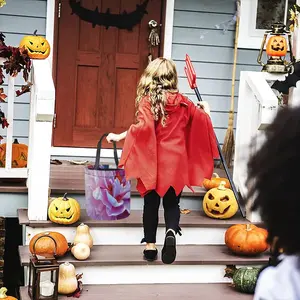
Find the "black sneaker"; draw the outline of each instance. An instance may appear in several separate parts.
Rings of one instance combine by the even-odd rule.
[[[162,251],[162,262],[165,264],[171,264],[175,261],[176,255],[176,240],[175,235],[172,230],[168,230],[170,231],[167,231],[164,244]]]
[[[144,256],[144,259],[148,261],[153,261],[157,259],[158,251],[157,249],[145,249],[143,252]]]

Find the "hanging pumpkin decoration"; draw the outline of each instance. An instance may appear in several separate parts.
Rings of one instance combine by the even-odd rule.
[[[1,289],[0,287],[0,299],[7,300],[18,300],[18,299],[12,296],[8,296],[6,295],[7,291],[7,288],[6,287],[2,287]]]
[[[231,265],[227,265],[225,271],[225,277],[233,279],[233,284],[234,288],[240,292],[250,294],[254,294],[257,281],[261,268],[255,267],[248,267],[236,268],[236,266]]]
[[[227,219],[233,217],[236,213],[238,209],[238,205],[234,195],[231,189],[225,188],[225,182],[221,181],[218,187],[209,190],[205,195],[203,201],[203,209],[205,213],[208,217],[219,219]]]
[[[70,198],[67,197],[67,193],[63,195],[65,196],[54,199],[50,204],[48,210],[48,215],[50,220],[55,223],[59,224],[68,225],[72,224],[76,222],[80,219],[80,205],[76,199]]]
[[[222,181],[225,181],[226,184],[225,185],[226,188],[230,188],[230,183],[228,179],[226,178],[220,178],[218,174],[214,172],[211,179],[204,179],[203,183],[203,187],[207,190],[218,187]]]
[[[12,145],[12,168],[22,168],[27,167],[28,147],[26,144],[20,144],[17,139],[15,139]],[[5,167],[6,153],[6,143],[0,145],[0,167]]]
[[[48,41],[42,36],[37,35],[37,30],[35,30],[34,34],[30,36],[24,36],[20,43],[19,48],[24,48],[29,51],[28,52],[29,57],[33,59],[46,59],[50,54],[50,45]]]
[[[225,243],[230,250],[237,254],[248,255],[255,255],[260,254],[266,251],[269,246],[266,241],[268,234],[267,230],[258,227],[252,224],[237,224],[228,228],[225,234]]]
[[[68,243],[65,237],[65,236],[58,232],[53,232],[49,231],[51,232],[42,232],[32,237],[29,244],[29,249],[32,254],[41,255],[39,256],[49,257],[54,255],[58,257],[65,255],[65,254],[69,249]]]
[[[267,43],[266,50],[266,52],[268,56],[277,57],[281,57],[286,56],[287,52],[287,43],[286,38],[282,35],[272,35],[269,39]]]

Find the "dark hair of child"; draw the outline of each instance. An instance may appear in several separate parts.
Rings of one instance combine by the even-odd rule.
[[[266,140],[261,148],[251,158],[248,165],[248,183],[249,190],[248,199],[253,198],[252,210],[259,212],[269,234],[268,241],[271,245],[275,238],[278,238],[278,245],[283,248],[286,254],[295,254],[300,253],[300,236],[299,232],[300,226],[300,124],[300,107],[296,108],[284,108],[279,111],[273,122],[266,131]]]

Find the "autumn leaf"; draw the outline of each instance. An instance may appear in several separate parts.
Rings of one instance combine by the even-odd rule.
[[[8,96],[4,93],[4,89],[2,88],[0,88],[0,102],[5,102],[5,100],[7,97]]]
[[[16,97],[18,97],[26,93],[30,92],[32,84],[33,83],[28,82],[30,83],[25,84],[27,85],[22,85],[20,90],[17,90],[16,93]]]

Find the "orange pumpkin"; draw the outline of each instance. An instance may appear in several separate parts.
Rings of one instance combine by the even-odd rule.
[[[46,257],[49,257],[54,255],[58,257],[63,256],[69,249],[68,243],[65,237],[65,236],[58,232],[54,232],[48,231],[50,232],[42,232],[33,236],[29,244],[30,253]],[[56,246],[55,244],[56,241]]]
[[[280,35],[276,35],[270,37],[267,43],[266,50],[267,55],[270,56],[281,57],[286,56],[287,52],[287,42],[285,37]]]
[[[267,250],[269,246],[266,241],[268,235],[267,230],[258,227],[252,224],[236,224],[227,229],[225,236],[225,243],[230,250],[237,254],[250,255],[254,255],[262,253]]]
[[[230,187],[230,183],[228,179],[226,178],[220,178],[218,174],[217,173],[213,173],[213,177],[210,179],[204,179],[203,183],[203,187],[207,190],[211,190],[210,189],[219,187],[220,183],[223,181],[225,181],[225,188],[229,189]]]
[[[24,144],[20,144],[17,139],[15,139],[13,144],[12,145],[12,168],[22,168],[27,167],[27,166],[28,146]],[[6,153],[6,143],[0,145],[0,167],[5,167]]]

